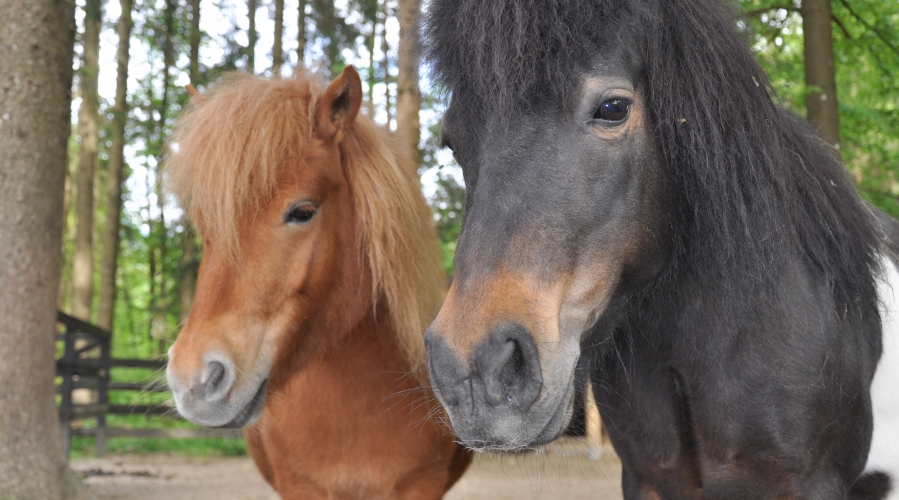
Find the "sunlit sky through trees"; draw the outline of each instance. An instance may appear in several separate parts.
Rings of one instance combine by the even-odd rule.
[[[228,52],[229,37],[240,46],[248,46],[248,21],[246,0],[201,0],[200,26],[203,36],[198,57],[201,67],[210,67],[220,64]],[[124,200],[125,215],[136,219],[141,210],[150,209],[149,218],[158,217],[156,196],[154,192],[156,157],[137,154],[144,137],[136,137],[125,145],[125,160],[133,171],[125,186],[129,194]],[[117,0],[106,0],[104,4],[103,29],[101,33],[99,91],[100,99],[111,103],[115,100],[116,82],[116,54],[118,42],[115,26],[121,11]],[[133,37],[130,52],[128,94],[130,99],[151,72],[161,73],[164,69],[161,55],[152,53],[148,41]],[[274,6],[260,1],[255,20],[258,38],[255,50],[255,74],[270,76],[274,28]],[[286,58],[281,74],[288,77],[297,64],[298,0],[285,0],[283,46]],[[189,64],[187,51],[177,51],[178,56],[171,74],[174,87],[182,87],[190,83],[187,69]],[[390,46],[391,74],[396,75],[396,54],[399,41],[399,27],[397,19],[391,15],[387,22],[387,38]],[[320,70],[325,59],[321,40],[317,38],[307,45],[305,63],[308,67]],[[431,126],[438,121],[442,111],[442,105],[435,108],[425,107],[421,110],[422,143],[428,140]],[[381,81],[373,86],[375,122],[385,124],[387,116],[384,106],[385,84]],[[346,62],[362,68],[368,67],[369,55],[367,46],[359,45],[353,50],[346,49],[342,52]],[[422,174],[423,189],[427,197],[433,196],[436,188],[436,169],[430,169]],[[359,14],[349,11],[346,0],[335,0],[335,6],[350,24],[360,22]],[[177,220],[182,213],[173,200],[166,200],[166,220]],[[83,32],[84,0],[77,0],[76,17],[79,33]],[[437,152],[437,164],[448,165],[452,164],[452,153],[445,149]],[[135,9],[132,16],[136,27],[145,22],[146,9]],[[72,104],[72,122],[76,123],[81,101],[76,92]],[[424,70],[421,85],[423,94],[433,90]],[[161,94],[162,78],[154,78],[150,80],[156,94]],[[461,182],[461,171],[455,167],[444,170]],[[375,61],[383,61],[381,46],[379,42],[375,46]],[[76,44],[75,68],[81,64],[81,47]],[[156,0],[156,9],[163,9],[164,0]],[[391,93],[395,102],[396,89],[393,83]],[[169,124],[174,123],[178,116],[169,116]],[[132,108],[131,113],[143,113],[142,109]],[[241,60],[237,63],[239,68],[246,62]],[[143,223],[142,232],[150,230]]]

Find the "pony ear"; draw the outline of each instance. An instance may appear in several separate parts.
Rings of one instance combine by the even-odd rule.
[[[361,79],[353,66],[347,65],[340,76],[332,82],[318,100],[315,111],[316,130],[320,138],[324,140],[331,140],[338,142],[342,141],[346,129],[355,119],[361,106],[362,96]]]
[[[203,95],[193,86],[193,85],[189,84],[185,86],[186,90],[191,99],[197,104],[201,104],[205,103],[208,99]]]

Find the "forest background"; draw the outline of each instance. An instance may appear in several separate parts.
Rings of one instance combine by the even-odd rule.
[[[64,206],[64,264],[58,300],[60,310],[113,331],[113,357],[146,359],[164,356],[190,309],[203,245],[184,219],[173,197],[165,192],[164,173],[169,134],[188,98],[184,86],[190,83],[202,92],[228,71],[245,71],[268,77],[289,75],[300,62],[328,79],[340,73],[346,64],[354,64],[362,74],[368,113],[419,154],[422,183],[443,248],[445,269],[449,277],[465,199],[461,173],[448,152],[439,150],[437,139],[446,96],[429,78],[426,67],[419,73],[413,18],[420,7],[418,0],[78,0],[74,95]],[[744,17],[737,24],[746,32],[783,105],[810,120],[845,161],[849,174],[866,200],[899,217],[899,2],[895,0],[741,0]],[[109,443],[113,452],[182,446],[168,442],[120,439]],[[242,442],[217,440],[186,445],[208,450],[243,453]],[[163,418],[139,419],[124,417],[110,425],[187,425]],[[82,438],[73,448],[76,454],[90,452],[90,442]],[[144,394],[152,403],[165,404],[165,395]],[[145,381],[159,374],[139,374]]]

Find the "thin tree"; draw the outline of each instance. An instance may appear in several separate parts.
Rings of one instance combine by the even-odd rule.
[[[164,14],[162,92],[157,130],[157,146],[155,188],[158,216],[155,244],[156,252],[151,251],[151,258],[156,260],[155,265],[151,266],[151,273],[156,272],[150,278],[156,282],[157,295],[151,308],[153,315],[151,322],[151,336],[158,341],[158,353],[165,353],[166,331],[166,315],[169,305],[165,280],[165,270],[167,239],[167,231],[164,207],[165,201],[163,182],[164,145],[166,135],[167,115],[169,104],[169,88],[171,84],[171,69],[174,64],[174,16],[176,8],[176,0],[166,0]]]
[[[420,41],[416,21],[420,6],[419,0],[399,0],[398,11],[398,17],[400,28],[400,37],[397,64],[398,68],[397,83],[396,124],[396,135],[400,144],[404,145],[413,158],[419,159],[420,123],[419,115],[421,106],[421,97],[419,84]]]
[[[190,225],[185,219],[182,237],[182,255],[180,265],[181,276],[179,288],[179,307],[181,323],[185,322],[192,306],[193,299],[195,294],[198,268],[196,235]],[[191,0],[191,25],[189,37],[190,43],[189,76],[192,85],[197,86],[200,78],[199,71],[199,47],[201,40],[200,23],[200,0]]]
[[[374,86],[376,82],[376,72],[375,49],[377,34],[377,28],[379,24],[377,15],[375,15],[372,20],[371,25],[371,31],[369,34],[367,41],[367,47],[369,54],[369,61],[367,85],[368,85],[368,105],[373,107],[374,99]]]
[[[805,71],[807,118],[823,137],[839,151],[840,147],[840,130],[835,75],[834,47],[831,22],[833,18],[830,0],[803,0],[800,9],[803,21],[804,57]]]
[[[257,8],[257,0],[247,0],[248,10],[248,18],[249,22],[248,35],[247,60],[247,71],[250,73],[255,73],[255,50],[258,37],[256,29],[255,15]]]
[[[120,240],[120,226],[122,207],[122,187],[124,164],[123,154],[125,141],[125,128],[128,111],[127,94],[128,69],[131,31],[133,26],[131,13],[132,7],[132,0],[120,0],[121,13],[117,26],[118,42],[116,92],[112,123],[112,144],[109,154],[107,188],[106,221],[104,225],[103,250],[101,262],[101,273],[97,324],[105,329],[112,331],[116,291],[116,277]]]
[[[297,60],[298,66],[304,66],[305,51],[307,42],[306,25],[307,14],[306,11],[308,0],[299,0],[298,13],[298,37]]]
[[[281,73],[281,68],[283,61],[283,45],[282,41],[283,29],[283,24],[284,0],[275,0],[275,27],[272,57],[273,62],[272,67],[272,77],[279,77]]]
[[[73,315],[89,322],[92,314],[94,253],[93,238],[94,216],[94,179],[98,154],[99,130],[98,91],[100,30],[102,25],[102,0],[87,0],[84,8],[85,12],[83,47],[83,62],[79,73],[82,99],[78,123],[78,132],[81,140],[77,184],[75,250],[73,266],[74,298]]]
[[[392,120],[391,93],[390,86],[390,64],[389,51],[390,47],[387,37],[387,23],[390,15],[389,0],[383,0],[382,23],[382,44],[381,48],[383,53],[383,65],[385,89],[385,100],[386,122],[387,128],[390,129]]]
[[[0,19],[9,20],[0,32],[0,95],[0,179],[0,307],[0,366],[0,486],[0,498],[22,500],[88,499],[92,497],[68,466],[64,454],[54,398],[54,335],[57,295],[61,269],[62,207],[65,171],[67,167],[67,140],[71,132],[70,119],[73,48],[75,35],[74,2],[59,0],[0,0]]]
[[[196,87],[199,83],[199,48],[201,40],[200,21],[200,0],[190,0],[190,6],[191,20],[189,36],[190,50],[189,61],[190,59],[189,73],[190,83]]]

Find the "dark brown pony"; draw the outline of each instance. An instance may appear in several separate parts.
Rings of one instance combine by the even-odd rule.
[[[180,120],[168,169],[170,180],[205,242],[195,301],[186,325],[170,351],[168,377],[179,412],[191,421],[211,427],[244,428],[248,447],[263,476],[285,498],[440,499],[467,467],[471,456],[455,443],[422,376],[424,353],[422,332],[440,305],[444,289],[435,236],[412,162],[391,148],[388,136],[359,112],[362,92],[358,73],[351,66],[326,89],[306,72],[284,80],[269,81],[237,74],[194,105]]]
[[[452,96],[443,121],[443,143],[452,149],[465,177],[466,203],[452,286],[426,337],[431,381],[460,440],[476,449],[516,449],[554,440],[571,419],[576,391],[589,378],[608,433],[622,462],[622,487],[627,500],[731,500],[736,499],[897,500],[899,476],[899,253],[899,222],[865,205],[830,148],[806,124],[780,106],[727,3],[717,0],[433,0],[428,5],[427,31],[433,75]]]

